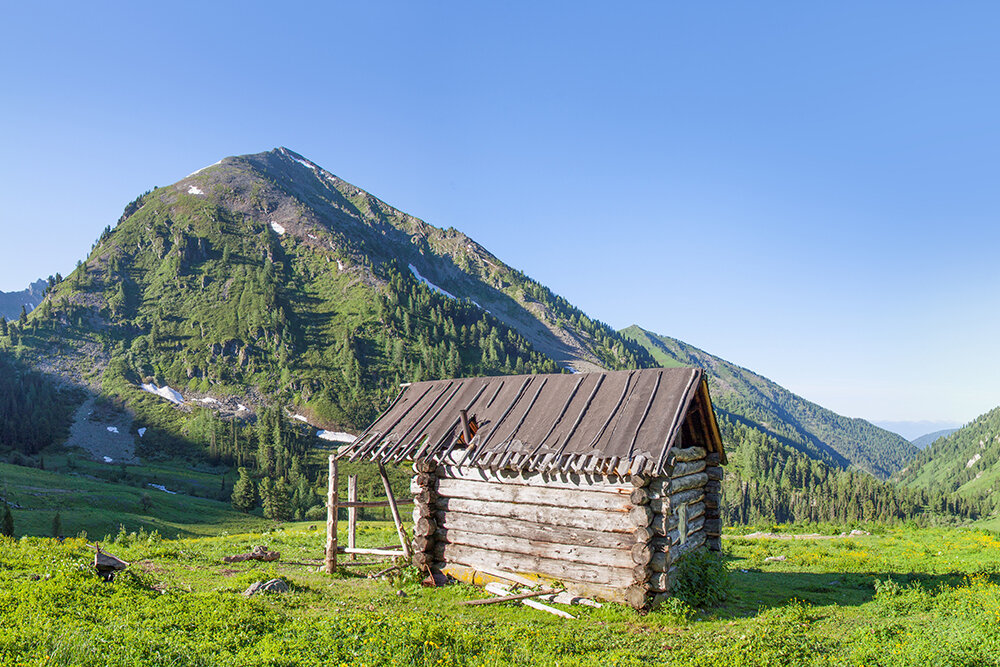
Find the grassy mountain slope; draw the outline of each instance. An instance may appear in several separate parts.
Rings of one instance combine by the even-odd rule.
[[[762,376],[673,338],[658,335],[634,325],[620,332],[645,347],[659,364],[665,366],[694,365],[707,370],[715,407],[724,414],[773,436],[779,441],[828,464],[838,467],[856,466],[882,479],[903,467],[916,453],[916,448],[900,436],[875,426],[864,420],[844,417],[802,398]]]
[[[1000,494],[996,493],[1000,479],[1000,406],[974,420],[946,437],[938,439],[922,451],[903,469],[895,477],[902,484],[912,488],[934,490],[946,493],[955,492],[967,498],[980,498],[983,506],[994,511],[1000,509]]]

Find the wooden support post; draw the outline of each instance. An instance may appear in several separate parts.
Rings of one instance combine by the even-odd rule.
[[[404,557],[408,559],[411,558],[411,551],[409,541],[402,523],[389,480],[382,463],[380,461],[379,466],[379,473],[385,489],[391,512],[397,531]]]
[[[336,570],[337,548],[337,521],[338,517],[337,464],[335,455],[331,454],[329,458],[327,513],[327,538],[325,558],[325,572],[331,574]]]
[[[358,509],[356,506],[349,506],[348,511],[348,548],[352,549],[356,548],[356,540]],[[357,483],[357,475],[349,475],[347,492],[349,502],[358,502]],[[356,560],[357,556],[352,553],[351,560]]]

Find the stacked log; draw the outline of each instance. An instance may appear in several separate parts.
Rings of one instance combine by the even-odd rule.
[[[706,456],[706,472],[708,479],[706,486],[705,505],[705,522],[706,544],[708,549],[716,552],[721,551],[721,520],[720,509],[722,501],[722,491],[723,469],[720,464],[720,457],[718,453],[711,453]]]
[[[634,510],[631,495],[635,488],[628,478],[581,473],[534,473],[440,465],[436,472],[435,529],[432,551],[434,568],[462,579],[500,573],[534,579],[557,580],[576,595],[621,602],[634,577],[631,549],[635,541],[629,517]]]
[[[573,473],[531,473],[416,462],[411,487],[414,497],[414,564],[423,569],[431,569],[474,581],[482,575],[502,575],[557,580],[574,594],[626,603],[637,608],[647,607],[656,595],[668,593],[679,558],[717,540],[719,493],[711,490],[718,466],[701,446],[673,449],[667,462],[668,477],[626,476]]]
[[[437,524],[435,519],[437,490],[436,464],[426,461],[415,461],[414,466],[415,475],[411,480],[411,491],[414,497],[413,522],[413,564],[423,570],[433,567]]]
[[[652,479],[647,488],[648,503],[650,519],[647,530],[642,534],[649,536],[646,549],[633,549],[633,557],[636,562],[636,580],[641,576],[639,568],[644,568],[647,575],[646,584],[647,604],[649,595],[669,593],[676,565],[683,556],[705,545],[708,538],[706,527],[711,518],[709,512],[710,496],[705,492],[710,479],[706,449],[701,447],[689,447],[672,450],[666,466],[669,475]],[[637,591],[634,600],[638,601]]]

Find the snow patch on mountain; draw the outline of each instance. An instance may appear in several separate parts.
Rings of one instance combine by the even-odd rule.
[[[150,383],[151,384],[142,384],[141,387],[144,391],[161,397],[178,405],[182,404],[184,401],[182,394],[168,386],[160,387]]]
[[[197,195],[204,195],[204,191],[198,187],[193,185],[188,188],[188,194]]]
[[[335,432],[324,430],[319,430],[316,435],[322,439],[333,442],[352,443],[356,440],[356,436],[343,432]]]
[[[274,231],[280,235],[285,235],[286,231],[285,227],[278,223],[271,221],[270,226]]]
[[[424,284],[431,289],[431,290],[453,299],[458,300],[454,295],[431,282],[423,276],[420,273],[417,268],[411,264],[407,264],[411,272],[418,281]]]

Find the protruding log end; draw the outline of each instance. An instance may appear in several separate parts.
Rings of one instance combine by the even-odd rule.
[[[633,545],[630,551],[632,560],[635,564],[644,566],[650,563],[653,553],[651,546],[647,543],[638,543]]]
[[[635,543],[648,543],[654,538],[655,532],[649,527],[637,527],[633,533]]]
[[[650,494],[648,488],[634,488],[630,494],[630,502],[634,505],[647,505],[650,501]]]
[[[642,473],[630,474],[630,480],[633,487],[640,488],[647,486],[651,480],[651,476],[647,474]]]
[[[636,609],[642,609],[646,607],[649,599],[649,590],[648,586],[640,585],[634,585],[625,590],[625,603]]]
[[[653,510],[647,505],[645,506],[635,506],[630,510],[629,515],[631,522],[638,527],[644,527],[648,526],[652,523],[653,515]]]

